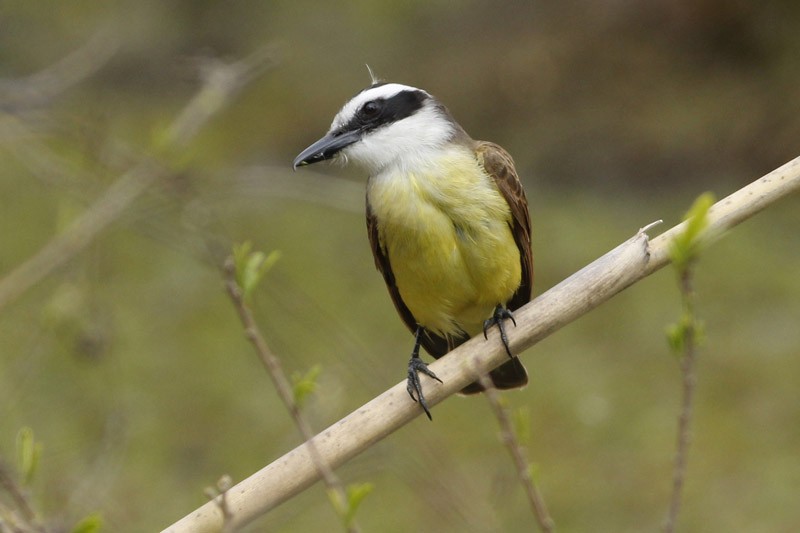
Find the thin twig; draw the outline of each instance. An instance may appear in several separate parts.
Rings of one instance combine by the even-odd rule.
[[[694,311],[693,269],[688,265],[680,274],[680,287],[685,315],[688,319],[686,322],[683,336],[684,350],[680,362],[682,378],[682,402],[678,425],[676,454],[674,460],[672,488],[668,513],[663,526],[664,533],[672,533],[675,529],[680,508],[685,480],[689,448],[691,443],[691,426],[693,403],[696,381],[695,370],[697,339],[697,330]]]
[[[525,452],[515,432],[508,414],[508,409],[502,405],[498,392],[493,383],[487,374],[482,374],[478,377],[478,381],[483,388],[485,395],[500,426],[501,437],[509,452],[515,465],[518,477],[525,490],[527,498],[540,529],[546,533],[553,533],[555,526],[554,522],[549,513],[543,496],[532,478],[529,463],[525,456]]]
[[[0,79],[0,108],[12,112],[49,103],[52,99],[91,76],[111,59],[119,48],[121,42],[118,29],[113,24],[99,30],[84,44],[55,63],[37,72],[23,78],[9,79]]]
[[[4,463],[0,461],[0,486],[7,492],[17,511],[16,516],[20,518],[24,521],[25,530],[29,531],[42,533],[46,531],[42,525],[36,513],[23,490],[17,483],[9,471],[8,467]]]
[[[683,222],[650,241],[644,233],[639,233],[515,312],[517,326],[507,332],[512,350],[518,354],[595,308],[626,288],[668,264],[670,242],[686,227]],[[315,436],[315,447],[331,467],[338,467],[422,414],[418,405],[409,401],[404,380]],[[304,444],[290,451],[233,487],[229,494],[232,504],[237,510],[236,518],[243,524],[252,521],[320,480],[319,471],[310,463],[308,446]],[[800,156],[715,204],[708,213],[708,229],[718,234],[733,227],[779,200],[800,190]],[[445,382],[440,385],[422,376],[429,404],[434,406],[474,381],[474,372],[462,363],[473,357],[478,373],[486,373],[508,360],[505,350],[496,332],[491,331],[487,343],[482,337],[471,340],[431,364],[430,368]],[[220,511],[211,502],[194,510],[164,530],[177,533],[218,531],[222,523]]]
[[[294,398],[293,389],[282,368],[279,358],[273,354],[259,328],[236,280],[236,271],[233,258],[228,258],[225,264],[225,286],[243,325],[246,337],[253,345],[260,359],[264,365],[272,381],[279,396],[305,441],[309,451],[309,455],[324,483],[334,499],[334,509],[341,517],[347,501],[347,496],[341,482],[317,448],[313,431],[308,422],[302,414]],[[355,533],[359,530],[356,524],[347,525],[347,532]]]
[[[151,159],[145,159],[126,172],[62,232],[47,243],[34,255],[0,279],[0,310],[84,249],[127,209],[138,197],[160,178],[168,173],[162,165]],[[160,155],[166,159],[177,157],[205,124],[231,101],[242,87],[257,74],[273,63],[266,47],[246,58],[231,64],[216,62],[204,71],[203,84],[201,88],[166,129],[157,147]]]

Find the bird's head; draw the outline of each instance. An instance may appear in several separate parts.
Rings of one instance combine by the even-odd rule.
[[[377,172],[392,164],[401,164],[410,162],[440,148],[461,130],[451,117],[445,107],[427,92],[410,86],[392,83],[375,83],[349,100],[336,115],[327,134],[300,153],[293,162],[294,168],[334,158],[359,164],[372,172]]]

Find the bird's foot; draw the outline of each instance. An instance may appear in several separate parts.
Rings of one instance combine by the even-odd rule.
[[[513,359],[514,357],[510,349],[508,338],[505,330],[504,321],[506,319],[510,319],[516,328],[516,323],[512,312],[499,304],[494,311],[492,317],[484,321],[483,330],[485,339],[488,339],[487,332],[490,327],[497,324],[500,334],[501,340],[509,357]]]
[[[419,376],[420,372],[441,383],[443,382],[436,376],[434,372],[430,370],[425,362],[415,354],[410,358],[408,366],[407,390],[412,399],[420,404],[428,418],[433,420],[422,390],[422,385]]]

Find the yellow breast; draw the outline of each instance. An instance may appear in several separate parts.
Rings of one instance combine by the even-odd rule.
[[[368,202],[378,222],[379,240],[389,259],[401,297],[419,324],[440,334],[478,333],[496,305],[505,304],[519,286],[521,277],[520,255],[509,226],[511,219],[510,209],[491,178],[480,167],[470,150],[453,148],[439,157],[413,169],[397,169],[371,178],[368,187]]]

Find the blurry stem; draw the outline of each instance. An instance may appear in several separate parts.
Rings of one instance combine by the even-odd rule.
[[[126,210],[130,204],[168,171],[152,159],[144,159],[127,171],[61,233],[49,241],[34,255],[0,279],[0,310],[10,303],[85,248]],[[217,61],[210,62],[203,72],[203,85],[170,125],[164,131],[156,145],[157,153],[168,161],[173,161],[179,158],[188,144],[208,121],[232,100],[241,88],[256,75],[272,64],[270,49],[266,47],[237,62],[228,64]]]
[[[693,278],[693,260],[679,272],[679,284],[682,300],[684,315],[686,319],[682,330],[683,336],[683,352],[680,362],[682,378],[682,402],[678,425],[676,454],[674,461],[672,487],[669,507],[666,519],[663,526],[664,533],[672,533],[675,528],[682,498],[686,472],[688,456],[691,440],[691,422],[696,381],[695,370],[697,339],[697,324],[695,314]]]
[[[257,325],[250,309],[245,301],[243,293],[236,280],[236,268],[232,257],[225,262],[225,283],[227,291],[239,315],[247,338],[253,345],[274,384],[279,396],[305,441],[308,448],[310,457],[329,492],[337,514],[343,516],[347,505],[348,499],[341,482],[328,463],[319,452],[314,440],[314,433],[295,401],[292,387],[282,369],[280,361],[271,351]],[[349,533],[355,533],[359,531],[358,526],[353,522],[345,527]]]
[[[39,520],[36,513],[27,498],[22,489],[15,480],[4,463],[0,460],[0,485],[8,494],[15,507],[10,513],[13,518],[22,519],[25,527],[24,531],[39,532],[44,532],[45,528],[39,524]],[[19,524],[11,522],[9,531],[23,530],[19,528]]]
[[[502,404],[497,390],[487,374],[481,374],[478,381],[484,389],[484,393],[499,424],[503,442],[508,449],[514,463],[519,479],[525,490],[527,498],[540,529],[546,533],[550,533],[554,531],[555,524],[548,511],[543,497],[532,478],[530,465],[525,456],[524,450],[514,430],[506,408]]]

